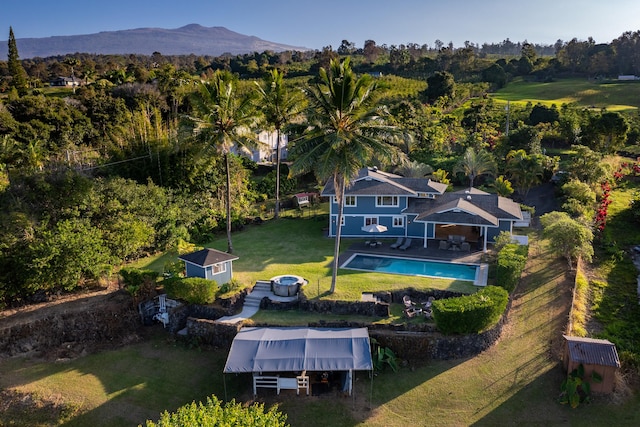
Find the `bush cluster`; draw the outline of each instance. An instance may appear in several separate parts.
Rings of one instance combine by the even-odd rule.
[[[507,291],[500,287],[488,286],[474,294],[460,297],[437,300],[433,302],[433,316],[438,330],[445,334],[463,334],[478,333],[495,324],[507,307],[508,297]]]
[[[174,277],[163,281],[162,283],[168,296],[173,299],[179,299],[191,304],[209,304],[214,301],[218,287],[215,280],[209,280],[202,278],[193,277],[185,278],[180,278]]]
[[[528,247],[515,244],[508,244],[503,247],[498,254],[496,275],[497,277],[497,284],[508,291],[510,293],[514,290],[524,269],[527,259]]]

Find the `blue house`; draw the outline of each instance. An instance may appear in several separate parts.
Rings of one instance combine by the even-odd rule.
[[[502,231],[512,232],[514,222],[522,221],[523,216],[519,205],[510,199],[473,188],[457,192],[445,193],[447,185],[424,178],[408,178],[381,171],[374,167],[361,169],[358,176],[346,187],[342,223],[342,237],[372,237],[361,229],[367,225],[378,224],[386,226],[387,231],[376,237],[407,237],[421,241],[426,249],[430,241],[447,241],[453,236],[462,236],[462,240],[486,251],[489,242]],[[332,179],[325,186],[321,194],[330,198],[329,236],[336,236],[338,204]]]
[[[232,279],[232,262],[239,257],[213,249],[206,248],[201,250],[180,256],[177,258],[185,262],[186,273],[186,277],[198,277],[216,281],[219,285],[227,283]]]

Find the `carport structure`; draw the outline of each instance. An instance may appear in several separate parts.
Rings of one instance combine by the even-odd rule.
[[[353,371],[372,371],[373,367],[368,330],[364,328],[358,328],[256,327],[242,328],[234,338],[223,373],[252,373],[254,395],[259,387],[277,389],[278,394],[281,389],[294,389],[298,391],[302,388],[309,392],[309,373],[339,373],[343,374],[342,390],[351,394],[353,387]]]

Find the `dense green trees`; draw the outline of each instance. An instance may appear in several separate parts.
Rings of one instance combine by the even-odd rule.
[[[28,78],[26,73],[20,60],[15,38],[12,27],[10,26],[8,44],[8,70],[11,78],[10,82],[10,86],[16,90],[19,95],[26,95],[28,88]]]

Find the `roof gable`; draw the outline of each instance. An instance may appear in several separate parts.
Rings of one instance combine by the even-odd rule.
[[[357,176],[346,189],[345,194],[350,195],[367,195],[371,196],[380,195],[403,195],[417,197],[419,193],[425,193],[437,195],[441,195],[446,191],[447,185],[424,178],[407,178],[394,174],[380,171],[376,168],[364,168],[359,171]],[[323,196],[335,195],[333,180],[329,180],[322,191]]]
[[[224,252],[209,248],[206,248],[201,250],[179,256],[178,259],[203,267],[218,264],[227,261],[232,261],[238,259],[238,257]]]

